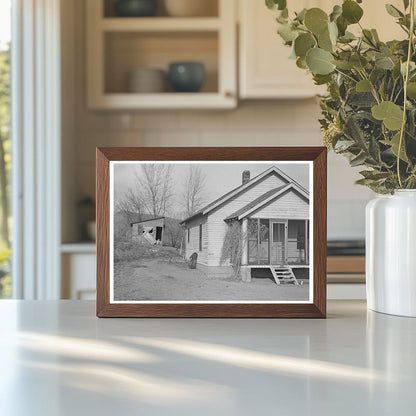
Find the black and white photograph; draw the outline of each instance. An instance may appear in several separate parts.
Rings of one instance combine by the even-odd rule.
[[[192,162],[112,161],[110,165],[110,303],[184,303],[188,302],[267,303],[311,303],[313,299],[313,255],[311,242],[313,234],[312,207],[313,194],[312,183],[313,163],[304,161],[248,162]]]

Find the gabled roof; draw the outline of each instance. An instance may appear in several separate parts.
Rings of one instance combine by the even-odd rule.
[[[228,216],[224,221],[229,221],[235,219],[240,220],[261,208],[265,205],[286,193],[291,190],[298,192],[302,196],[309,201],[309,194],[302,189],[296,184],[290,183],[273,189],[269,191],[252,201],[247,205]]]
[[[260,181],[269,174],[273,172],[283,179],[287,184],[291,183],[293,184],[304,193],[308,194],[308,191],[281,170],[275,166],[273,166],[268,169],[253,178],[244,184],[242,184],[222,196],[206,206],[191,216],[182,221],[181,224],[188,222],[190,220],[202,215],[206,215],[217,207],[241,192],[252,186],[256,183]]]

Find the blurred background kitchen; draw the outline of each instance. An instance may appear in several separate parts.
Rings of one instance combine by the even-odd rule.
[[[50,254],[56,256],[55,262],[62,271],[60,281],[56,283],[54,291],[64,298],[90,299],[95,297],[94,204],[95,194],[95,148],[107,146],[307,146],[322,145],[322,136],[318,121],[320,114],[316,97],[322,90],[314,86],[310,78],[289,59],[290,51],[277,35],[274,13],[268,10],[262,0],[72,0],[59,2],[59,30],[61,38],[55,50],[59,54],[60,74],[60,95],[59,156],[57,162],[60,174],[59,188],[53,197],[59,209],[57,221],[61,226],[58,239]],[[328,292],[330,298],[365,298],[363,245],[365,205],[373,196],[367,188],[353,184],[359,174],[341,157],[330,153],[328,160],[328,208],[329,278]],[[381,7],[372,9],[378,0],[366,0],[363,5],[366,12],[365,25],[378,28],[381,37],[397,32],[387,14]],[[336,1],[326,0],[289,1],[289,9],[315,6],[330,10]],[[54,88],[45,81],[46,91]]]

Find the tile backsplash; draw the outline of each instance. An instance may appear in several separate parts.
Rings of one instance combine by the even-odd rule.
[[[77,184],[79,195],[94,195],[95,146],[302,146],[321,145],[321,134],[317,120],[319,116],[319,109],[314,99],[305,101],[258,101],[241,103],[240,107],[232,111],[161,111],[122,113],[97,113],[79,109],[75,124],[77,143],[77,148],[82,150],[77,153]],[[328,160],[328,237],[333,239],[352,238],[364,238],[364,208],[367,201],[373,196],[366,188],[353,184],[358,177],[358,169],[351,169],[346,161],[341,157],[330,153]]]

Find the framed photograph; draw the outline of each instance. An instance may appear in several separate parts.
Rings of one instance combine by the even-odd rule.
[[[326,313],[326,149],[322,147],[165,148],[97,148],[97,313],[98,317],[281,317],[324,318]]]

